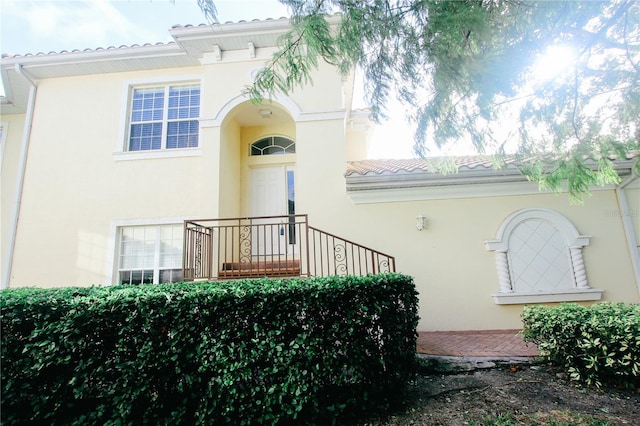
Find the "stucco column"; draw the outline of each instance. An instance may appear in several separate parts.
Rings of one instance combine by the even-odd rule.
[[[570,247],[571,261],[572,261],[573,271],[577,288],[590,288],[589,284],[588,286],[582,251],[582,247]]]
[[[497,270],[498,274],[500,290],[498,291],[501,293],[513,293],[513,290],[510,278],[509,267],[507,253],[505,250],[496,250],[495,253]]]

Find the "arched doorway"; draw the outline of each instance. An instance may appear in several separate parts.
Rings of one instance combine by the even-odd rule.
[[[219,172],[220,195],[218,204],[221,218],[239,218],[248,223],[237,244],[243,244],[240,256],[243,261],[269,262],[280,267],[280,262],[290,259],[297,254],[300,234],[291,215],[295,213],[296,124],[289,110],[277,102],[270,102],[258,106],[247,101],[238,104],[229,110],[222,123],[221,130]]]

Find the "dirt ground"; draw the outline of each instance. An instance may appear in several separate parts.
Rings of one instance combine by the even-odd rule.
[[[374,421],[368,425],[487,425],[491,424],[508,425],[595,425],[608,423],[612,425],[640,425],[640,392],[610,388],[597,389],[580,387],[570,381],[557,369],[543,365],[516,365],[477,370],[472,372],[451,374],[421,374],[411,387],[409,401],[403,411],[387,418]],[[510,421],[502,421],[507,415]]]

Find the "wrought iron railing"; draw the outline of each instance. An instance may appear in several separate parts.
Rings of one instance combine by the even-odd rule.
[[[342,275],[364,275],[391,272],[395,272],[395,258],[391,256],[310,226],[308,230],[309,258],[309,267],[310,275],[319,276]]]
[[[388,272],[395,272],[395,259],[391,256],[318,229],[308,225],[308,215],[246,217],[223,219],[189,220],[184,222],[183,276],[185,280],[212,280],[268,276],[273,277],[349,275],[364,275]]]

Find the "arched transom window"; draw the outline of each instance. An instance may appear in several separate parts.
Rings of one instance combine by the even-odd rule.
[[[589,242],[590,236],[581,235],[567,218],[552,210],[532,208],[518,211],[507,217],[499,229],[495,240],[485,241],[488,250],[495,252],[500,289],[493,297],[497,304],[510,304],[573,301],[600,300],[602,290],[592,288],[588,285],[582,250]]]
[[[282,154],[295,154],[295,143],[293,140],[279,136],[270,136],[259,140],[251,144],[250,155],[253,156],[273,155]]]

